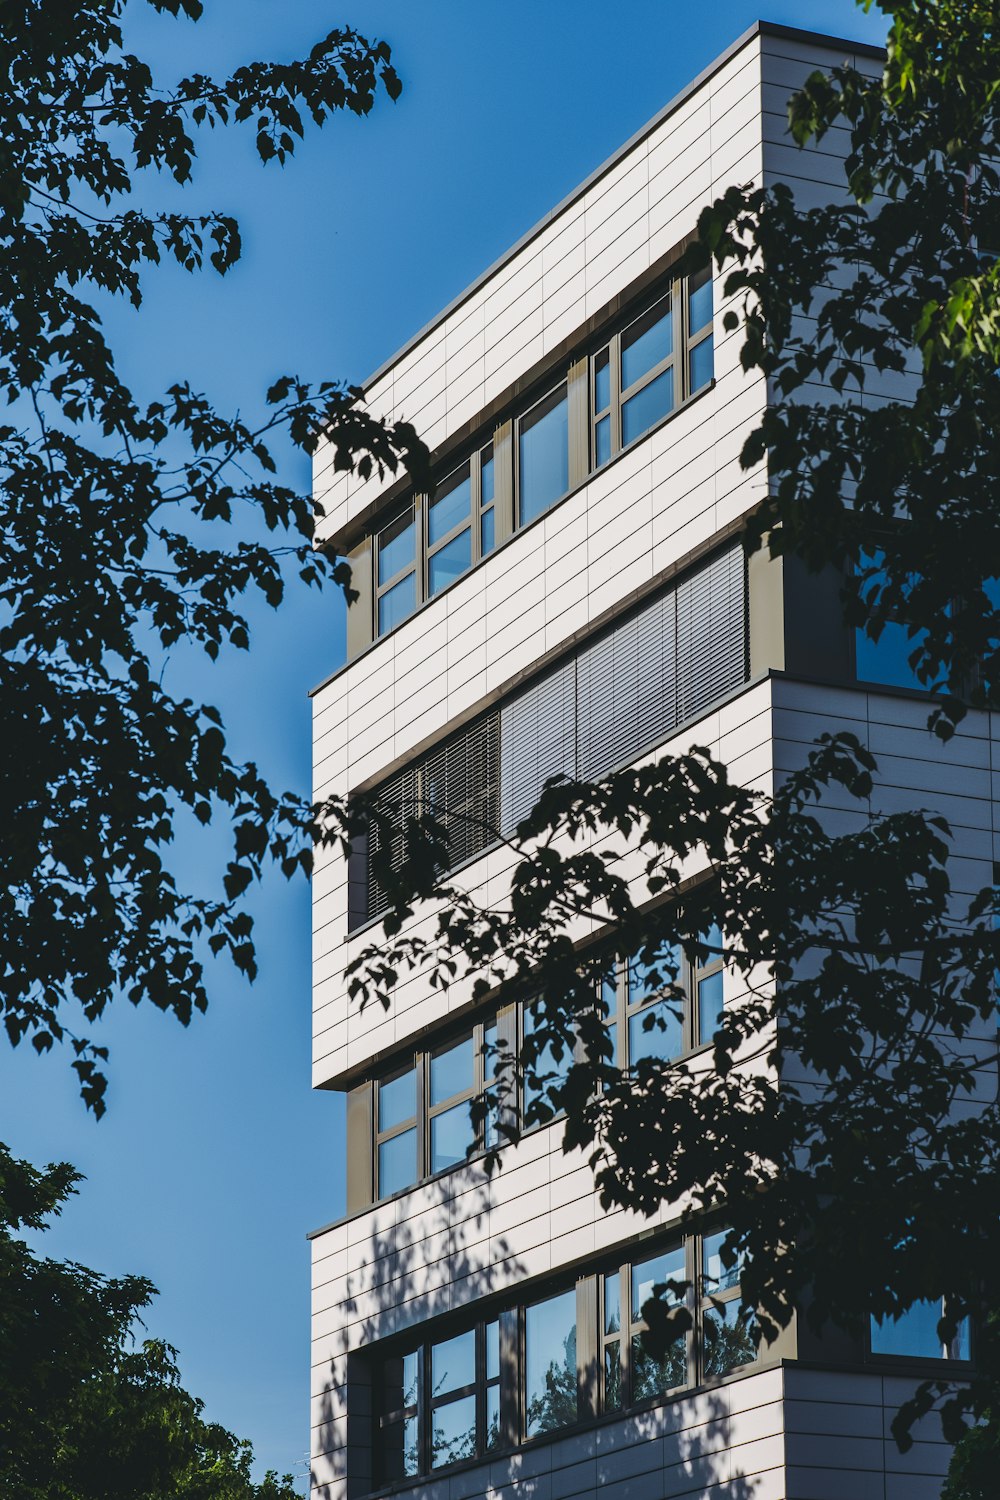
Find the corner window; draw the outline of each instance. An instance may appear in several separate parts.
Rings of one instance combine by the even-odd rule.
[[[563,382],[517,420],[519,524],[525,526],[549,508],[569,489],[569,439],[567,385]]]
[[[870,1321],[870,1342],[872,1355],[910,1358],[967,1360],[971,1358],[969,1319],[962,1320],[950,1344],[944,1343],[938,1331],[938,1325],[944,1313],[944,1304],[941,1299],[915,1301],[909,1309],[895,1318],[886,1317],[879,1321],[872,1317]]]
[[[905,621],[889,619],[884,625],[876,641],[863,628],[857,627],[854,632],[856,677],[861,681],[927,692],[928,684],[920,680],[910,661],[910,657],[919,646],[923,632],[910,633]],[[860,554],[856,570],[864,579],[861,588],[861,599],[871,604],[876,603],[887,582],[883,564],[883,554],[876,552]]]
[[[383,1483],[406,1479],[485,1454],[498,1446],[500,1439],[500,1346],[498,1321],[477,1324],[452,1336],[381,1359],[376,1371],[375,1390],[376,1412],[374,1466],[377,1482]]]

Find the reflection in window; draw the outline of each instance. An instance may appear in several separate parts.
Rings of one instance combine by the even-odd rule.
[[[419,1375],[420,1351],[415,1350],[386,1360],[382,1368],[380,1465],[381,1477],[387,1480],[403,1479],[419,1474],[422,1468],[419,1437]]]
[[[430,1171],[433,1173],[463,1163],[476,1142],[471,1111],[471,1102],[476,1092],[476,1063],[473,1034],[430,1056]]]
[[[569,484],[569,453],[567,388],[564,382],[518,420],[519,501],[520,525],[526,525],[546,510],[567,491]]]
[[[680,949],[663,950],[652,964],[644,964],[639,957],[632,957],[627,964],[628,1048],[629,1067],[634,1067],[639,1060],[648,1058],[669,1061],[683,1052],[682,997],[671,989],[680,982],[683,957]]]
[[[436,1467],[476,1456],[476,1330],[472,1329],[448,1340],[431,1346],[431,1466]]]
[[[909,659],[926,637],[926,631],[918,631],[911,635],[905,622],[889,620],[883,627],[877,640],[872,639],[861,626],[855,629],[855,654],[856,676],[861,681],[924,691],[927,685],[920,680]],[[875,604],[886,582],[886,574],[880,567],[882,553],[862,553],[858,560],[858,573],[868,575],[861,586],[861,597],[871,605]]]
[[[525,1393],[526,1437],[532,1437],[570,1425],[578,1420],[578,1384],[576,1350],[576,1290],[570,1290],[525,1309]]]
[[[742,1305],[740,1286],[743,1260],[737,1253],[735,1257],[724,1247],[731,1231],[722,1229],[704,1237],[702,1248],[702,1305],[701,1314],[702,1370],[704,1377],[719,1376],[753,1362],[757,1356],[759,1333],[753,1311]]]
[[[722,933],[718,925],[712,924],[705,932],[699,935],[699,947],[697,955],[693,960],[693,984],[697,999],[697,1038],[702,1044],[711,1040],[721,1020],[724,1004],[724,961]]]
[[[942,1300],[918,1300],[897,1318],[884,1318],[881,1322],[871,1319],[871,1350],[873,1354],[901,1357],[969,1360],[971,1352],[968,1319],[963,1319],[950,1345],[944,1343],[938,1331],[938,1326],[943,1314]]]
[[[688,390],[691,395],[710,383],[714,375],[713,326],[713,308],[711,267],[707,266],[690,278],[688,284]]]
[[[631,1346],[630,1351],[631,1399],[634,1404],[645,1401],[687,1383],[687,1339],[685,1333],[674,1339],[663,1354],[654,1356],[644,1348],[642,1335],[646,1327],[642,1307],[655,1296],[655,1288],[671,1281],[683,1282],[686,1277],[684,1248],[679,1246],[632,1266],[630,1291],[631,1303]],[[662,1293],[668,1304],[676,1304],[676,1294]]]
[[[379,1196],[384,1197],[401,1190],[416,1181],[418,1172],[417,1101],[416,1072],[412,1066],[378,1084],[377,1115],[377,1164]]]

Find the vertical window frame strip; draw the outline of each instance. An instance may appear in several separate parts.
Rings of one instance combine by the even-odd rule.
[[[428,600],[442,592],[474,566],[477,560],[475,547],[476,531],[475,522],[478,515],[477,486],[476,480],[478,466],[475,455],[470,455],[467,459],[450,470],[439,482],[433,500],[428,496],[423,507],[422,561],[424,577],[424,598]],[[440,501],[443,488],[464,471],[468,473],[469,497],[464,516],[432,542],[430,534],[434,507]],[[467,532],[469,533],[469,565],[453,579],[432,588],[432,572],[434,560]]]
[[[372,580],[373,638],[379,639],[390,634],[419,608],[423,600],[424,549],[422,543],[424,496],[417,494],[375,532],[372,551]],[[382,536],[409,512],[414,532],[414,548],[412,560],[393,574],[383,583],[380,576],[380,549]],[[405,617],[383,630],[381,626],[381,604],[391,591],[412,575],[414,579],[414,605]]]

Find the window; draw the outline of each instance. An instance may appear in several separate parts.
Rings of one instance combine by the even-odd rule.
[[[572,1428],[585,1414],[624,1411],[646,1405],[753,1362],[758,1354],[753,1318],[739,1309],[739,1267],[723,1265],[719,1251],[726,1229],[637,1247],[634,1260],[611,1266],[598,1265],[571,1283],[556,1284],[526,1301],[510,1300],[463,1326],[452,1323],[446,1333],[372,1352],[375,1413],[373,1432],[377,1481],[384,1482],[424,1474]],[[644,1310],[660,1288],[671,1298],[670,1283],[692,1287],[704,1267],[693,1326],[656,1357],[643,1347]]]
[[[648,304],[632,314],[589,359],[589,387],[578,416],[570,413],[569,380],[563,379],[526,409],[514,410],[506,423],[513,445],[513,465],[506,461],[500,495],[493,442],[480,446],[438,482],[434,495],[417,500],[375,536],[375,614],[374,637],[383,636],[488,555],[509,530],[531,524],[569,491],[571,473],[578,478],[610,461],[713,379],[713,287],[710,267],[687,279],[675,278],[662,283]],[[571,364],[588,365],[587,350],[579,350]]]
[[[909,659],[920,644],[924,631],[911,635],[905,622],[891,619],[885,623],[877,640],[869,636],[863,628],[857,626],[854,631],[856,676],[861,681],[925,691],[929,685],[919,678]],[[868,575],[860,588],[861,597],[869,608],[876,603],[886,583],[886,575],[880,567],[881,552],[860,554],[857,566],[858,575]]]
[[[376,1476],[381,1483],[404,1479],[487,1453],[500,1441],[500,1345],[498,1320],[478,1324],[453,1336],[383,1359],[376,1384]]]
[[[690,278],[687,287],[688,393],[692,394],[709,384],[714,376],[713,323],[713,308],[711,267],[707,266]]]
[[[712,281],[709,267],[685,283],[676,280],[655,302],[627,324],[593,355],[591,363],[592,467],[598,468],[649,431],[682,401],[711,382],[713,375]],[[678,360],[677,351],[685,349],[687,354]]]
[[[495,544],[495,489],[492,445],[488,445],[440,482],[433,497],[427,504],[427,597],[432,597],[453,582],[490,551]]]
[[[611,1056],[615,1066],[629,1070],[645,1059],[670,1060],[699,1045],[711,1041],[723,1011],[724,958],[722,934],[715,924],[699,935],[689,951],[682,948],[665,948],[649,963],[634,955],[618,963],[602,981],[600,1002],[611,1039]]]
[[[418,602],[417,589],[417,532],[414,508],[412,504],[376,535],[377,570],[376,575],[376,591],[378,626],[378,634],[382,635],[393,629],[413,612]]]
[[[968,1361],[971,1357],[969,1319],[962,1320],[950,1344],[944,1344],[938,1331],[938,1324],[944,1314],[944,1304],[941,1298],[933,1301],[923,1300],[913,1303],[910,1308],[895,1319],[887,1317],[878,1322],[873,1316],[870,1321],[870,1341],[872,1355],[914,1358],[943,1358]]]
[[[741,1259],[727,1254],[724,1249],[729,1230],[721,1229],[704,1237],[702,1244],[701,1293],[701,1349],[703,1378],[718,1376],[753,1362],[757,1355],[759,1337],[752,1311],[742,1306],[740,1295]]]
[[[559,1057],[552,1042],[548,1042],[532,1064],[532,1071],[535,1077],[524,1081],[524,1117],[527,1124],[530,1110],[544,1097],[551,1099],[552,1088],[557,1089],[567,1076],[573,1063],[573,1040],[568,1038],[561,1047]],[[538,1003],[524,1005],[522,1012],[522,1033],[525,1038],[531,1036],[537,1024]],[[547,1123],[550,1116],[542,1123]]]
[[[689,1384],[687,1335],[681,1333],[662,1357],[653,1357],[643,1347],[642,1336],[646,1327],[642,1308],[655,1295],[654,1287],[687,1280],[685,1246],[677,1245],[650,1257],[607,1273],[601,1278],[602,1356],[602,1409],[611,1412],[639,1404]]]
[[[524,1314],[524,1385],[525,1437],[530,1438],[574,1424],[578,1419],[577,1331],[577,1300],[575,1288],[526,1307]]]
[[[566,493],[569,487],[569,438],[567,384],[563,382],[547,395],[518,420],[518,486],[519,498],[518,517],[520,525],[526,525],[540,515]]]
[[[416,1184],[421,1179],[463,1163],[472,1149],[496,1145],[496,1122],[489,1114],[477,1131],[473,1116],[473,1103],[493,1081],[498,1042],[497,1020],[491,1017],[437,1047],[419,1054],[404,1067],[375,1082],[374,1123],[375,1199],[383,1199]]]

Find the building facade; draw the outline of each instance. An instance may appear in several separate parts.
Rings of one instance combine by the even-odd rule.
[[[994,853],[991,715],[971,713],[947,749],[926,732],[927,711],[886,635],[876,649],[844,630],[836,589],[757,553],[746,561],[740,531],[765,490],[766,470],[742,470],[739,451],[768,399],[764,380],[739,368],[740,331],[725,332],[722,280],[676,272],[701,210],[732,183],[789,181],[805,206],[842,192],[843,131],[802,152],[786,136],[786,98],[814,70],[844,59],[878,70],[875,50],[759,23],[389,362],[365,388],[374,411],[413,422],[434,453],[436,489],[430,502],[398,480],[335,475],[328,450],[316,456],[321,541],[350,556],[357,599],[348,613],[349,663],[313,693],[316,796],[376,790],[389,808],[415,805],[431,788],[449,814],[454,875],[486,900],[501,898],[511,858],[487,830],[512,830],[553,773],[596,777],[642,759],[706,744],[738,780],[767,790],[825,728],[850,727],[880,758],[875,809],[929,804],[948,814],[971,892],[991,880]],[[949,1453],[930,1423],[902,1456],[888,1433],[892,1414],[921,1374],[962,1367],[968,1348],[936,1349],[936,1309],[926,1308],[864,1340],[816,1338],[794,1323],[776,1346],[759,1347],[739,1309],[738,1271],[722,1267],[719,1223],[681,1227],[682,1203],[664,1204],[654,1220],[600,1210],[586,1164],[562,1152],[559,1121],[528,1131],[489,1177],[478,1155],[468,1104],[489,1084],[491,1047],[517,1044],[532,1014],[474,1005],[467,981],[436,991],[421,971],[401,981],[389,1012],[360,1014],[346,994],[344,967],[376,931],[385,903],[362,841],[347,862],[329,853],[315,872],[314,1086],[347,1092],[348,1216],[313,1233],[312,1486],[320,1500],[393,1493],[431,1500],[568,1500],[606,1493],[629,1500],[705,1494],[727,1500],[928,1500],[938,1496]],[[738,994],[722,959],[686,967],[687,1014],[669,1035],[642,1026],[655,999],[625,954],[606,998],[623,1063],[654,1044],[688,1055],[710,1041],[714,1016]],[[658,1362],[643,1353],[641,1309],[650,1287],[675,1275],[698,1287],[693,1330]]]

